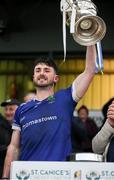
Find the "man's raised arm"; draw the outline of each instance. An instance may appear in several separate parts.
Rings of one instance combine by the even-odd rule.
[[[96,65],[95,67],[96,61],[96,49],[95,45],[91,45],[93,46],[88,46],[86,52],[86,58],[85,69],[83,73],[82,73],[74,80],[73,85],[73,100],[74,98],[77,102],[83,97],[87,90],[89,86],[92,81],[95,74],[95,69]]]

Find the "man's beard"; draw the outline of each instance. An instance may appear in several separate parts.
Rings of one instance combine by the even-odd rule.
[[[48,84],[38,84],[37,82],[33,81],[34,84],[36,88],[40,88],[45,89],[43,88],[53,87],[54,86],[54,82],[46,83]]]

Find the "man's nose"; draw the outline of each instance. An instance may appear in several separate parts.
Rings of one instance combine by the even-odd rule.
[[[44,74],[44,70],[42,69],[41,68],[40,74]]]

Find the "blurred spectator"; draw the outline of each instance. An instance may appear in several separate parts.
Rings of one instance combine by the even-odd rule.
[[[1,103],[1,106],[4,107],[4,113],[5,119],[9,122],[10,126],[12,123],[15,111],[20,104],[18,101],[19,100],[13,99],[10,99],[6,100],[7,101]]]
[[[110,99],[103,105],[102,110],[102,112],[104,117],[103,124],[104,124],[107,118],[107,111],[109,107],[109,104],[110,106],[113,100],[114,102],[114,97]]]
[[[73,152],[93,152],[92,149],[92,138],[97,134],[98,130],[98,128],[96,124],[93,119],[92,119],[88,116],[89,114],[88,108],[84,105],[80,107],[77,112],[78,113],[78,117],[73,119],[72,136],[72,140]]]
[[[79,119],[79,117],[74,116],[72,122],[71,139],[72,137],[72,152],[75,153],[82,152],[84,151],[82,145],[83,141],[86,141],[87,137],[87,133],[83,122]]]
[[[32,91],[28,92],[25,94],[23,100],[24,98],[24,102],[26,102],[30,100],[31,100],[36,97],[36,92],[35,91]]]
[[[4,113],[5,119],[4,117],[0,115],[0,179],[2,175],[3,166],[6,153],[7,147],[9,144],[11,139],[12,131],[12,123],[14,116],[15,111],[17,108],[19,104],[19,102],[15,99],[8,99],[10,100],[6,100],[6,101],[1,103],[1,106],[4,107]]]
[[[110,162],[114,162],[114,100],[108,108],[107,114],[107,118],[101,129],[96,135],[93,139],[92,142],[92,146],[94,153],[101,154],[103,154],[104,158],[105,161]]]

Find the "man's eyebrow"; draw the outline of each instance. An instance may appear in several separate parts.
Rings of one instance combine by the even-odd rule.
[[[42,68],[46,70],[50,70],[52,68],[49,66],[45,67]],[[35,70],[41,69],[42,67],[36,67]]]

